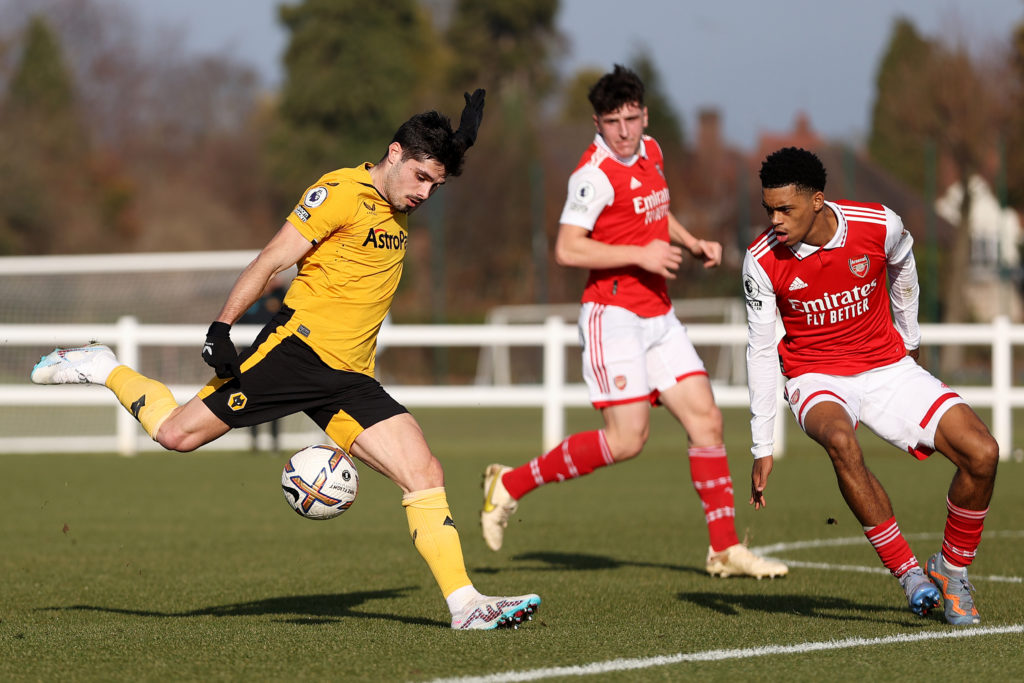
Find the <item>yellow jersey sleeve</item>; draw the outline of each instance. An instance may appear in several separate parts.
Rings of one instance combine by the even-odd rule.
[[[306,190],[301,200],[287,219],[314,246],[303,260],[283,302],[295,312],[286,326],[314,349],[324,362],[333,368],[373,375],[377,334],[397,290],[408,242],[407,215],[394,211],[373,186],[368,164],[354,169],[342,169],[326,174]]]

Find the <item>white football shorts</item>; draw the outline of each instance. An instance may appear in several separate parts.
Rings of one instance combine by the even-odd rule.
[[[639,401],[657,403],[658,395],[686,377],[698,374],[707,375],[705,367],[673,310],[661,316],[650,318],[641,317],[624,308],[589,302],[582,305],[579,318],[579,328],[583,350],[582,373],[589,390],[589,397],[595,408]]]
[[[851,376],[841,376],[812,373],[803,374],[786,382],[785,388],[790,408],[803,430],[804,418],[811,407],[824,401],[831,401],[839,404],[846,410],[855,426],[862,422],[882,439],[920,459],[924,459],[934,451],[937,426],[943,414],[953,406],[965,402],[959,395],[908,356],[895,363]]]

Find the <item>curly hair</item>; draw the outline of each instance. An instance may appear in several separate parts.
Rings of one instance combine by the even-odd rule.
[[[635,104],[643,108],[644,87],[643,82],[635,72],[621,65],[615,64],[613,72],[603,75],[589,91],[588,98],[598,116],[616,111],[625,105]]]
[[[761,182],[763,188],[778,188],[793,184],[799,189],[814,191],[824,191],[827,177],[827,173],[820,159],[813,153],[801,148],[787,147],[768,155],[763,162],[759,173]]]

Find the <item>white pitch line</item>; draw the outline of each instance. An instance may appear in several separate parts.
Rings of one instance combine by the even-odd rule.
[[[866,573],[873,573],[889,575],[890,571],[883,567],[868,567],[856,565],[843,565],[827,563],[800,561],[779,558],[775,558],[786,563],[790,567]],[[985,575],[978,575],[970,574],[970,581],[976,581],[1014,583],[1024,583],[1024,578],[1015,576]]]
[[[824,539],[813,539],[804,541],[784,542],[750,548],[759,553],[771,553],[795,550],[854,545],[869,543],[864,535],[859,536]],[[1024,538],[1024,531],[985,531],[982,540],[1000,538]],[[915,533],[903,535],[909,541],[942,540],[942,534],[934,533]]]
[[[876,638],[854,638],[804,643],[793,645],[772,645],[753,648],[716,650],[641,658],[611,660],[582,665],[543,668],[530,670],[502,672],[483,676],[472,676],[435,679],[429,683],[509,683],[523,681],[531,681],[561,676],[589,676],[621,671],[637,670],[688,662],[705,662],[824,651],[952,638],[965,638],[1012,633],[1024,633],[1024,623],[1005,626],[991,627],[972,627],[950,630],[901,634]]]
[[[846,565],[816,562],[799,561],[778,557],[777,553],[785,551],[867,544],[866,536],[854,536],[829,539],[814,539],[802,541],[784,542],[761,546],[753,546],[749,549],[757,554],[782,561],[793,567],[866,573],[890,574],[884,567],[868,567],[856,565]],[[974,581],[1013,583],[1024,583],[1024,578],[1016,576],[973,575],[969,578]],[[1011,530],[1007,531],[990,531],[985,533],[984,538],[988,539],[1003,538],[1024,538],[1024,531]],[[908,541],[941,540],[942,535],[934,533],[903,534]]]

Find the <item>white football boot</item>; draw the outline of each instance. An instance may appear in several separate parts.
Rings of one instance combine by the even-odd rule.
[[[716,577],[749,576],[759,579],[766,577],[780,577],[788,574],[788,566],[778,561],[760,557],[749,550],[746,545],[739,543],[715,554],[709,546],[706,564],[706,569],[709,574]]]
[[[510,517],[518,508],[518,502],[510,496],[501,481],[503,474],[513,468],[497,464],[491,464],[486,469],[483,480],[484,498],[483,507],[481,511],[481,521],[483,536],[486,544],[491,550],[496,551],[502,547],[504,533]]]
[[[46,355],[33,367],[30,377],[32,382],[38,384],[103,384],[112,370],[120,364],[109,347],[101,344],[91,344],[83,347],[69,348],[58,348]]]
[[[532,620],[532,616],[537,610],[541,602],[540,596],[533,594],[519,596],[503,597],[482,596],[471,602],[464,608],[452,616],[451,628],[457,630],[488,630],[500,628],[516,628],[525,620]]]

